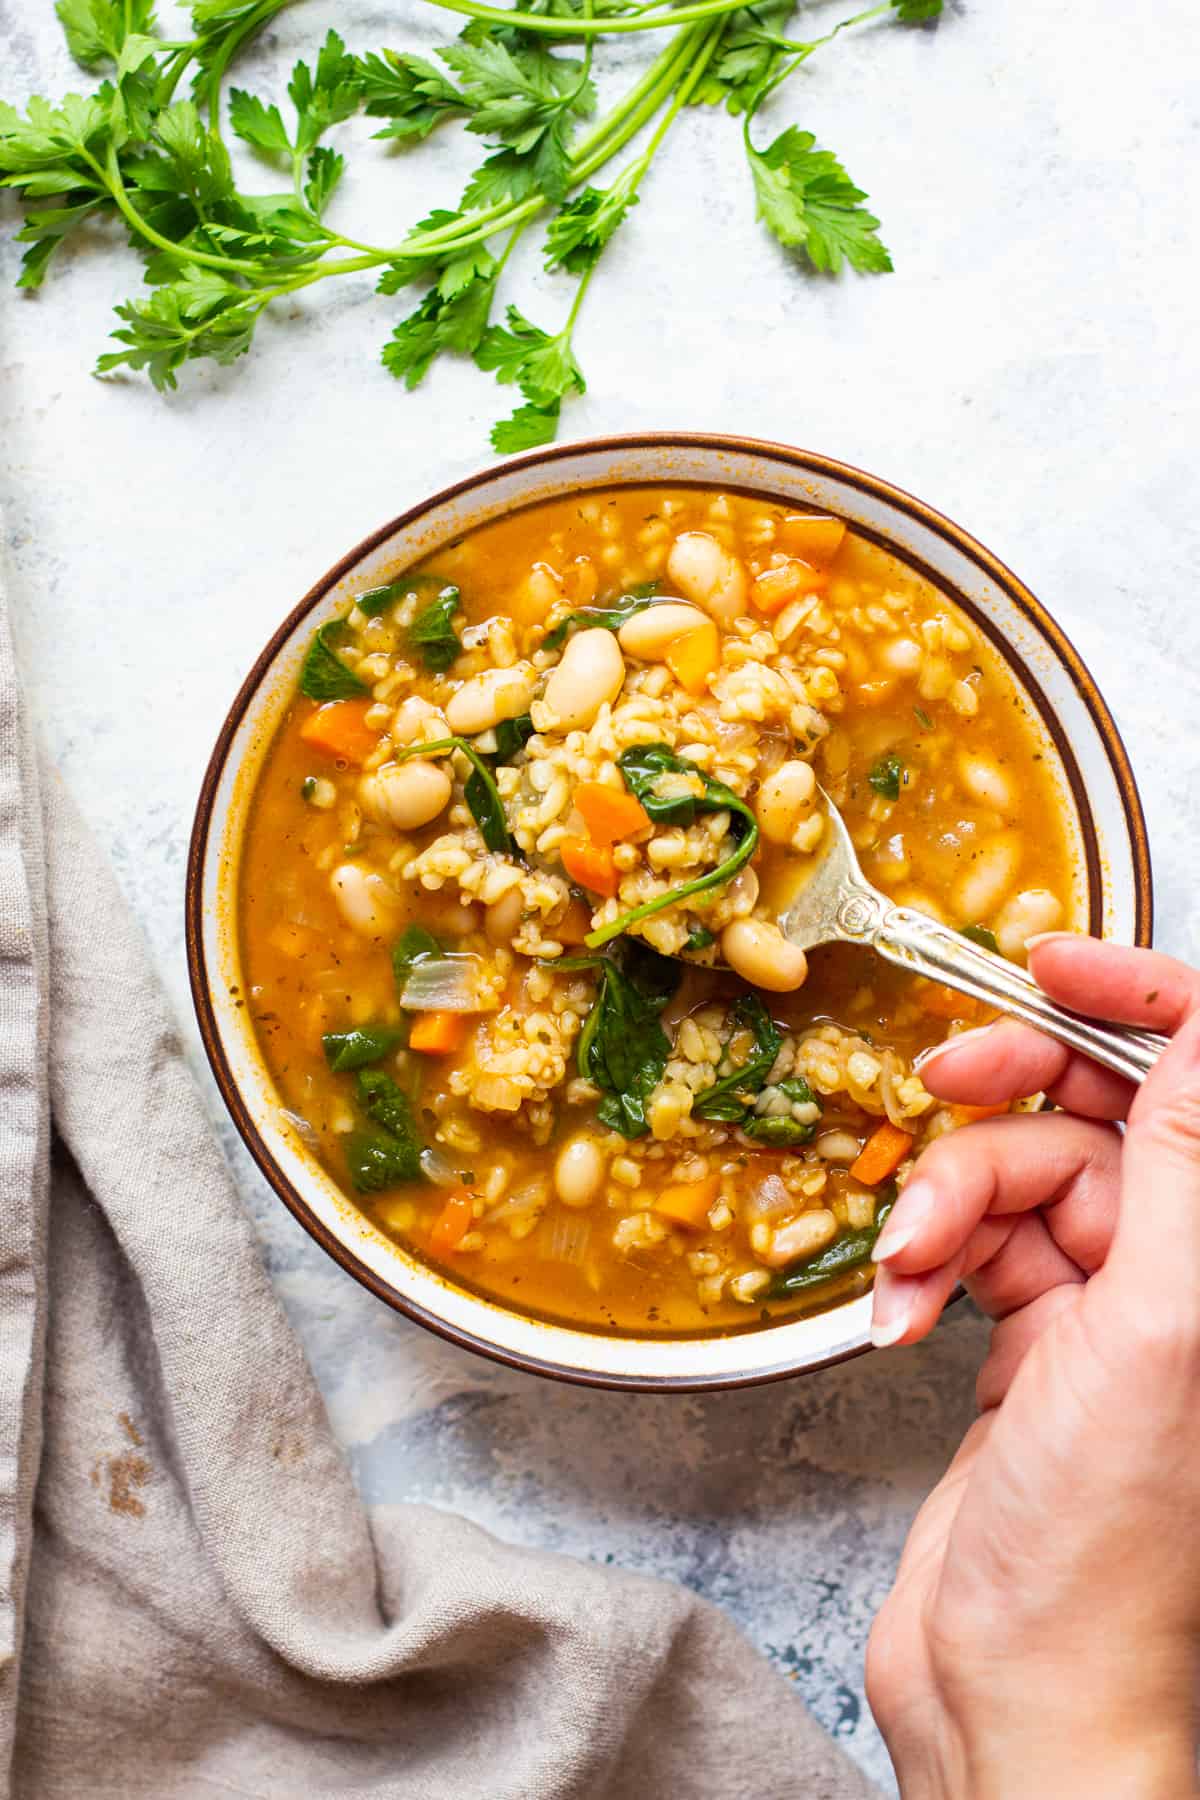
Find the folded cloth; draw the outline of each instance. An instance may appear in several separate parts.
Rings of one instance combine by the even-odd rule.
[[[868,1800],[874,1790],[720,1612],[673,1586],[503,1544],[465,1521],[418,1505],[372,1519],[358,1500],[303,1356],[272,1291],[137,934],[112,881],[53,775],[40,785],[22,726],[15,668],[0,594],[0,1744],[1,1794],[27,1800],[203,1800],[235,1795],[366,1800]]]

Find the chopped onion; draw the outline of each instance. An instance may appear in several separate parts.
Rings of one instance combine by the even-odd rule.
[[[484,966],[481,958],[472,954],[442,957],[423,957],[411,966],[400,995],[400,1004],[407,1009],[475,1013],[491,1009],[491,1001],[483,989]]]
[[[767,1174],[753,1186],[742,1208],[744,1217],[750,1222],[773,1222],[797,1210],[798,1203],[777,1174]]]
[[[318,1134],[306,1118],[284,1107],[278,1107],[277,1115],[284,1125],[292,1130],[310,1150],[316,1151],[319,1147]]]
[[[438,1185],[455,1186],[459,1184],[462,1178],[460,1170],[437,1147],[427,1146],[420,1152],[419,1160],[422,1172],[428,1180]]]
[[[546,1238],[544,1253],[547,1258],[569,1264],[580,1265],[584,1262],[590,1242],[591,1232],[591,1221],[586,1216],[570,1213],[560,1213],[553,1221]]]
[[[513,1112],[518,1111],[525,1096],[522,1089],[509,1077],[494,1075],[479,1075],[472,1085],[472,1097],[477,1107],[486,1111]]]

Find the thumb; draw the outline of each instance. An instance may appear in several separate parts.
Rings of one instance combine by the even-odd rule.
[[[1129,1114],[1122,1165],[1121,1206],[1109,1265],[1113,1274],[1132,1289],[1143,1307],[1170,1315],[1161,1322],[1168,1327],[1188,1327],[1200,1342],[1200,1013],[1184,1022],[1140,1089]]]

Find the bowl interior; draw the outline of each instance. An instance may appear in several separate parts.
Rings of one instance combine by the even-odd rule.
[[[291,1127],[261,1059],[244,1001],[235,907],[241,837],[259,768],[294,687],[314,627],[347,611],[353,593],[380,583],[478,525],[520,506],[574,491],[647,483],[696,483],[829,510],[915,567],[968,613],[1000,651],[1040,722],[1078,848],[1077,921],[1095,933],[1131,942],[1149,940],[1151,895],[1144,826],[1132,774],[1111,718],[1078,655],[1049,616],[1006,569],[958,528],[887,483],[809,453],[731,440],[674,437],[618,440],[557,448],[516,461],[456,486],[393,522],[353,552],[310,591],[271,640],[243,686],[220,735],[201,793],[189,860],[187,950],[200,1028],[222,1095],[259,1166],[285,1203],[330,1254],[381,1298],[454,1341],[519,1366],[579,1381],[627,1387],[703,1388],[759,1381],[827,1365],[867,1347],[870,1295],[804,1318],[728,1334],[664,1339],[595,1333],[520,1315],[443,1277],[380,1232],[336,1185]]]

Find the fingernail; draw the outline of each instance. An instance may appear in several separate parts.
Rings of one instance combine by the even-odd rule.
[[[916,1290],[919,1285],[918,1281],[901,1277],[886,1276],[877,1282],[874,1300],[874,1310],[871,1328],[871,1342],[874,1347],[881,1349],[893,1346],[902,1338],[910,1326]]]
[[[1056,930],[1032,935],[1025,940],[1026,951],[1051,941],[1065,939],[1078,940],[1082,934],[1064,930]]]
[[[989,1025],[974,1028],[955,1034],[923,1051],[914,1059],[913,1066],[914,1072],[919,1072],[937,1058],[949,1051],[957,1048],[967,1042],[978,1039],[987,1034],[993,1027]]]
[[[937,1204],[937,1196],[931,1183],[922,1177],[909,1182],[903,1190],[895,1212],[889,1216],[876,1242],[872,1255],[876,1264],[885,1263],[906,1248],[922,1228]]]

